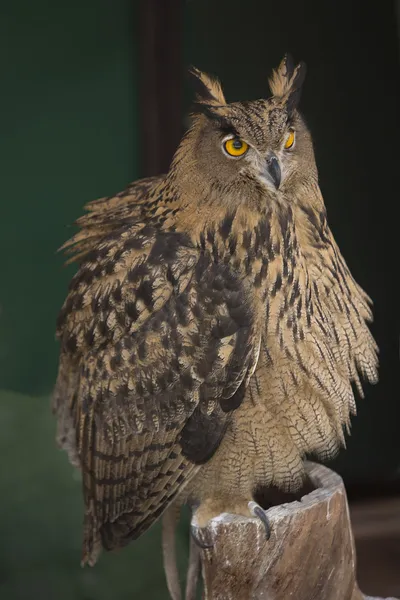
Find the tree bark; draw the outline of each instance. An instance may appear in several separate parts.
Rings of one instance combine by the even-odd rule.
[[[360,592],[356,580],[356,555],[345,489],[341,478],[334,472],[323,466],[308,461],[306,468],[311,485],[315,489],[298,500],[273,506],[266,511],[271,527],[271,538],[266,540],[265,529],[259,520],[228,514],[223,514],[211,520],[206,528],[198,531],[200,539],[212,544],[212,549],[201,549],[202,570],[205,600],[324,600],[373,600]]]

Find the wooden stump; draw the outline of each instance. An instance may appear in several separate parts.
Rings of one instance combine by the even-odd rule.
[[[211,520],[206,528],[198,531],[199,537],[213,544],[212,548],[201,550],[201,558],[205,600],[306,600],[369,600],[360,591],[357,585],[355,567],[356,559],[346,494],[342,479],[334,472],[323,466],[308,461],[306,468],[313,491],[302,496],[300,500],[273,506],[266,511],[271,527],[270,540],[266,539],[265,530],[259,520],[228,514],[223,514]]]

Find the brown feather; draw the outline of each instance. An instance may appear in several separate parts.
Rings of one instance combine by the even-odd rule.
[[[300,83],[298,68],[288,69],[284,62],[272,78],[273,99],[227,105],[218,84],[203,74],[195,72],[219,116],[198,113],[178,149],[167,175],[138,181],[116,196],[88,204],[88,213],[76,221],[80,231],[62,247],[80,262],[58,320],[57,334],[61,344],[59,371],[52,404],[58,418],[58,441],[68,451],[71,461],[82,469],[85,510],[83,561],[93,564],[100,550],[120,547],[142,534],[171,503],[195,503],[200,525],[219,511],[247,512],[247,504],[258,487],[274,484],[289,490],[299,486],[303,476],[302,459],[307,452],[331,457],[342,443],[355,407],[352,384],[361,389],[360,377],[374,383],[377,379],[377,348],[366,324],[371,320],[370,300],[353,279],[329,229],[318,181],[310,133],[294,108],[293,95]],[[249,149],[243,158],[231,160],[223,149],[227,130],[247,142]],[[277,189],[266,174],[271,151],[281,163],[282,181]],[[296,131],[296,144],[289,153],[283,148],[290,128]]]

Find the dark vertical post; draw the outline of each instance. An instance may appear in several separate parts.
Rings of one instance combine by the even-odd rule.
[[[182,133],[182,54],[183,4],[182,0],[141,0],[140,4],[138,33],[139,37],[139,75],[140,173],[143,177],[161,173],[167,170]]]

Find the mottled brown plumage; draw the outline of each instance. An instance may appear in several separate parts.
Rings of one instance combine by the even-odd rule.
[[[227,104],[218,82],[193,69],[198,94],[193,123],[180,144],[167,175],[135,182],[120,195],[88,204],[89,213],[78,220],[79,232],[64,246],[80,263],[59,318],[57,333],[61,343],[59,371],[53,401],[58,420],[58,438],[73,463],[82,469],[85,510],[83,562],[94,563],[100,548],[113,549],[124,545],[144,532],[171,503],[192,502],[200,526],[220,511],[249,512],[248,505],[257,487],[273,484],[288,490],[299,486],[304,475],[302,457],[311,451],[322,457],[331,456],[344,441],[343,428],[349,426],[349,414],[355,411],[352,382],[361,390],[358,372],[370,382],[377,380],[376,346],[365,322],[371,321],[370,300],[352,277],[329,229],[315,165],[311,137],[297,109],[305,65],[294,67],[285,58],[269,82],[273,96],[267,100]],[[223,148],[227,138],[249,146],[243,156],[231,157]],[[296,140],[289,149],[284,147],[292,130]]]

